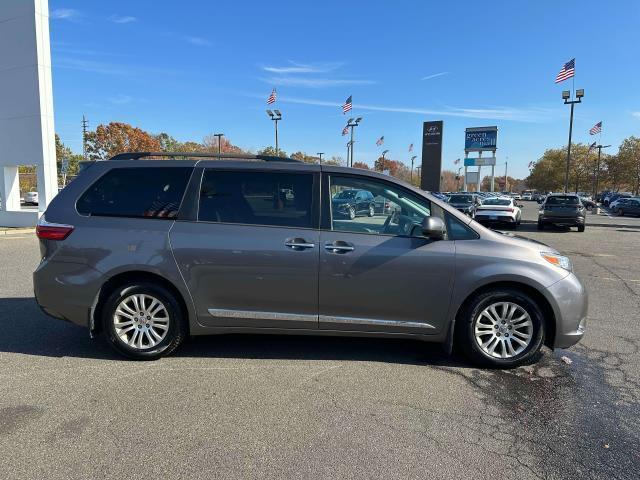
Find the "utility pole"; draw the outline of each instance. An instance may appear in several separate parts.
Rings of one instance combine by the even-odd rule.
[[[595,145],[598,150],[597,165],[596,167],[593,197],[595,202],[598,193],[599,183],[599,175],[600,169],[601,153],[602,149],[610,147],[612,145],[604,145],[598,144],[600,145]]]
[[[214,137],[217,137],[218,151],[218,157],[220,160],[221,156],[221,140],[224,135],[223,133],[216,133],[215,132]]]
[[[275,148],[276,156],[279,156],[279,152],[278,129],[278,122],[282,119],[282,115],[280,111],[276,109],[276,110],[272,111],[270,110],[266,110],[266,111],[268,115],[275,124]]]
[[[347,155],[347,166],[353,166],[354,158],[354,152],[353,148],[355,142],[354,137],[354,130],[362,120],[362,117],[355,118],[357,119],[350,118],[347,123],[347,125],[350,129],[350,151]]]
[[[84,115],[83,114],[82,120],[83,142],[83,160],[87,162],[87,147],[86,143],[87,139],[87,132],[88,122]]]
[[[508,165],[508,161],[505,161],[505,191],[509,192],[508,185],[508,178],[507,173]]]
[[[581,103],[582,99],[584,96],[584,89],[579,89],[575,91],[576,100],[571,100],[571,91],[562,91],[562,97],[565,104],[570,104],[570,116],[569,137],[568,141],[566,165],[565,174],[564,189],[564,193],[568,193],[569,185],[569,175],[571,156],[572,130],[573,125],[574,107],[575,103]]]
[[[415,155],[411,157],[411,183],[413,183],[413,178],[414,162],[417,157]]]

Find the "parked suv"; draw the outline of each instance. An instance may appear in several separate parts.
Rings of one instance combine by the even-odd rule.
[[[539,212],[537,225],[539,230],[543,230],[547,225],[576,226],[579,232],[585,232],[585,221],[586,209],[582,203],[579,196],[574,194],[549,194],[540,208]]]
[[[375,214],[375,203],[373,194],[366,190],[347,188],[334,194],[332,198],[332,210],[338,214],[347,217],[352,220],[358,215],[367,215],[372,218]]]
[[[587,304],[586,292],[572,271],[571,261],[550,247],[486,229],[449,205],[406,183],[378,173],[358,169],[308,164],[274,157],[224,155],[213,161],[201,154],[139,153],[122,155],[90,165],[52,201],[37,227],[42,259],[34,274],[35,297],[45,313],[88,328],[92,335],[102,334],[113,348],[132,359],[154,359],[173,351],[189,335],[236,333],[277,333],[382,336],[442,342],[450,352],[454,345],[479,364],[505,367],[533,360],[543,344],[564,349],[578,342],[584,333]],[[338,214],[332,198],[347,190],[366,191],[397,206],[387,214],[354,218]]]

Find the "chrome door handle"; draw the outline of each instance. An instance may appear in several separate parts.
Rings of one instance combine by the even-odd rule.
[[[307,242],[303,239],[291,239],[285,241],[284,245],[294,250],[301,250],[313,248],[314,248],[316,244]]]
[[[327,251],[334,253],[343,253],[350,252],[355,250],[354,246],[345,242],[339,242],[334,243],[326,243],[324,247]]]

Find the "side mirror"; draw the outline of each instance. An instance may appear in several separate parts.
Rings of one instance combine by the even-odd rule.
[[[441,218],[430,216],[424,218],[422,225],[422,232],[423,236],[432,240],[440,240],[444,239],[445,233],[445,224]]]

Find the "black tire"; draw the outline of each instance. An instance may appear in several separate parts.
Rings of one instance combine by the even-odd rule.
[[[174,295],[161,285],[147,282],[133,282],[117,288],[110,294],[101,310],[104,334],[108,344],[123,356],[136,360],[154,360],[172,353],[180,344],[187,335],[186,321],[183,317],[182,309]],[[152,296],[159,300],[165,308],[169,317],[167,333],[159,343],[151,347],[140,349],[132,347],[124,343],[117,335],[114,320],[115,310],[124,299],[135,294],[142,294]]]
[[[544,230],[545,226],[543,222],[539,221],[537,223],[537,229],[540,230]]]
[[[375,214],[375,208],[373,204],[372,203],[369,207],[368,217],[373,217]]]
[[[348,216],[350,220],[354,220],[356,217],[356,211],[354,207],[352,206],[350,206],[348,212]]]
[[[463,352],[474,364],[498,368],[510,368],[526,364],[538,358],[540,350],[544,342],[545,332],[544,318],[541,310],[537,303],[528,295],[517,290],[506,288],[502,288],[484,292],[471,300],[458,315],[456,329],[456,342]],[[475,326],[478,318],[485,309],[491,305],[499,302],[510,302],[519,306],[528,314],[531,320],[531,339],[529,344],[518,354],[509,358],[498,358],[491,356],[483,351],[477,341],[474,332]]]
[[[576,228],[578,228],[578,232],[584,232],[585,230],[585,225],[580,225]]]
[[[619,208],[617,213],[619,217],[620,216],[624,216],[625,214],[624,215],[624,210],[621,208]]]

